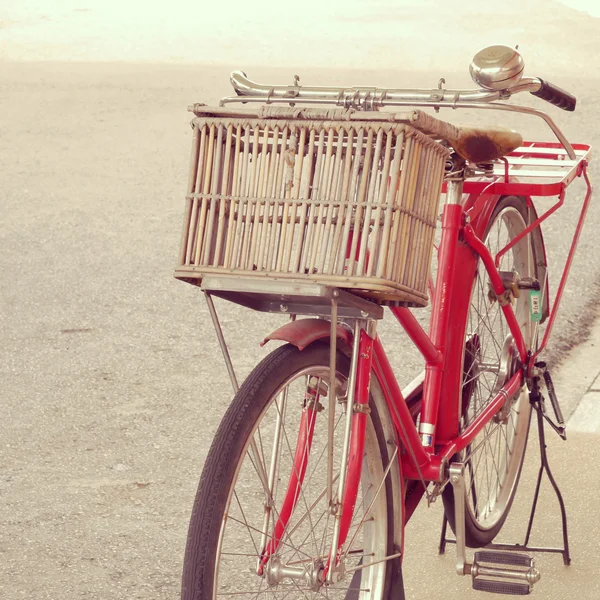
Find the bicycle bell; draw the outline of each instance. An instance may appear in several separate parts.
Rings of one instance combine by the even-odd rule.
[[[485,48],[479,51],[474,57],[469,68],[472,79],[483,88],[491,90],[504,90],[519,82],[522,76],[524,68],[524,62],[519,52],[515,49],[501,45],[493,45]]]

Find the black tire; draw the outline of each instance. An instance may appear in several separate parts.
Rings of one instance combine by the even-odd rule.
[[[283,411],[274,403],[281,386],[296,374],[303,373],[307,368],[329,369],[329,344],[318,342],[301,351],[288,344],[278,348],[264,359],[252,372],[234,398],[219,427],[206,460],[194,503],[190,522],[184,561],[181,600],[214,600],[214,583],[216,575],[217,553],[225,547],[225,542],[220,542],[222,525],[227,510],[227,524],[231,521],[233,498],[233,487],[238,483],[237,478],[242,476],[242,464],[246,459],[251,438],[256,439],[259,425],[272,406],[280,413],[295,407],[291,402]],[[389,474],[376,502],[385,508],[385,529],[387,536],[385,552],[389,555],[394,554],[394,513],[392,485]],[[377,408],[371,396],[370,422],[375,432],[381,467],[384,470],[392,456],[392,447],[386,442]],[[388,598],[393,569],[391,562],[382,564],[387,565],[381,598]],[[347,377],[349,359],[338,351],[337,362],[338,376]],[[352,588],[359,587],[361,570],[347,576]],[[243,579],[256,583],[261,579],[255,574],[244,571]],[[250,571],[257,561],[255,557],[250,559]],[[304,598],[299,591],[289,598]],[[226,534],[228,524],[223,526],[223,538]],[[232,569],[234,575],[238,572]]]
[[[506,468],[504,473],[499,459],[498,480],[502,474],[506,479],[505,488],[498,482],[496,494],[500,500],[496,501],[491,498],[493,485],[488,481],[487,505],[492,505],[489,519],[484,516],[485,509],[478,509],[479,500],[478,491],[486,486],[486,482],[481,480],[477,484],[477,473],[473,471],[480,468],[476,453],[486,451],[486,443],[479,444],[479,436],[462,454],[454,459],[465,463],[467,495],[465,517],[465,537],[467,546],[474,548],[482,547],[492,542],[500,531],[510,511],[518,485],[526,449],[531,411],[525,387],[515,397],[514,402],[522,408],[522,412],[511,409],[508,419],[513,420],[513,412],[518,414],[517,426],[511,434],[517,455],[513,458],[512,453],[505,458]],[[476,404],[476,394],[473,380],[483,380],[484,375],[478,374],[470,376],[473,357],[481,353],[482,342],[476,334],[469,335],[468,326],[463,369],[463,381],[461,430],[467,426],[470,415],[476,412],[472,407]],[[514,215],[510,218],[518,223],[519,219],[513,217],[518,212],[524,225],[528,225],[534,218],[533,209],[528,208],[524,198],[509,196],[500,199],[491,217],[485,233],[484,240],[496,225],[509,214]],[[526,236],[515,248],[514,252],[524,256],[526,246],[531,256],[528,276],[537,277],[538,260],[535,254],[535,247],[530,241],[531,236]],[[446,518],[455,532],[455,504],[452,486],[448,484],[443,493],[443,499]],[[472,307],[478,276],[476,272],[470,303]],[[516,304],[516,310],[529,310],[528,306]],[[486,431],[497,433],[502,426],[502,420],[494,432],[491,427]],[[537,337],[537,330],[530,342],[534,344]],[[486,387],[493,390],[493,386],[487,379]],[[479,358],[482,363],[487,362],[483,356]],[[517,302],[529,302],[520,298]],[[508,252],[503,259],[509,256],[512,251]],[[465,458],[470,452],[470,458]],[[506,446],[509,442],[507,437]]]

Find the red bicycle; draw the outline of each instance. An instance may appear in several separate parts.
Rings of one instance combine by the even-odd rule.
[[[528,557],[495,553],[466,562],[465,547],[482,548],[493,542],[508,515],[519,480],[540,380],[548,377],[539,358],[550,336],[592,191],[586,170],[590,146],[569,143],[549,116],[539,110],[498,102],[527,91],[568,111],[575,108],[575,97],[544,80],[523,77],[523,62],[517,51],[498,45],[478,52],[471,66],[476,90],[341,88],[258,85],[236,71],[231,79],[238,96],[222,100],[220,107],[192,106],[194,138],[178,278],[202,286],[236,393],[216,435],[206,461],[192,513],[184,565],[182,599],[248,598],[386,598],[403,593],[401,569],[405,526],[421,499],[442,496],[446,517],[456,535],[459,574],[471,574],[476,589],[514,594],[528,594],[539,575]],[[285,341],[255,368],[239,389],[212,299],[216,296],[259,311],[290,314],[290,321],[264,339]],[[588,186],[569,254],[553,303],[549,298],[546,258],[540,223],[563,205],[568,185],[581,176]],[[459,128],[419,109],[474,108],[515,111],[543,118],[557,136],[557,143],[524,142],[518,133],[498,128]],[[376,330],[386,305],[424,357],[425,371],[405,391],[400,389]],[[430,273],[440,196],[445,193],[435,286]],[[409,308],[424,305],[432,298],[430,332],[424,331]],[[559,197],[555,204],[538,217],[533,196]]]

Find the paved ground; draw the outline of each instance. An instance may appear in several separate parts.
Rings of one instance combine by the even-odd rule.
[[[600,434],[600,321],[598,321],[592,329],[588,338],[572,352],[560,371],[557,381],[563,391],[563,396],[567,402],[563,405],[569,411],[573,409],[575,401],[579,401],[570,418],[568,424],[571,431]]]
[[[571,428],[577,431],[582,431],[600,433],[600,376],[597,376],[582,399],[581,403],[570,421]]]
[[[0,597],[10,600],[75,600],[164,599],[177,597],[187,521],[197,481],[211,439],[231,394],[199,291],[170,277],[177,255],[191,131],[185,107],[193,101],[212,101],[228,92],[226,69],[140,65],[2,63],[0,158],[2,166],[0,252],[1,406],[0,435]],[[595,600],[599,595],[591,575],[598,546],[590,523],[597,521],[598,476],[595,466],[597,436],[581,433],[564,445],[557,440],[550,446],[572,510],[575,565],[565,576],[558,560],[545,559],[544,599],[563,586],[583,582],[580,599]],[[600,256],[597,250],[600,204],[591,207],[557,333],[554,360],[559,359],[589,332],[599,288]],[[257,346],[264,333],[281,321],[220,305],[227,337],[234,342],[233,357],[242,378],[267,350]],[[595,143],[600,137],[596,124],[598,81],[565,80],[562,84],[578,93],[582,107],[575,116],[551,110],[574,139]],[[582,196],[574,194],[560,216],[545,228],[547,244],[558,264],[566,251],[566,232],[572,228]],[[407,382],[419,365],[398,329],[391,326],[383,336],[401,381]],[[437,597],[454,585],[461,594],[467,583],[453,577],[450,559],[433,559],[455,584],[432,574],[425,582],[408,578],[413,599],[437,584]],[[426,529],[427,512],[411,528],[413,560],[427,560],[435,554],[435,529]],[[437,81],[438,72],[414,76],[388,71],[376,76],[382,87],[407,80],[421,86]],[[373,72],[335,73],[317,69],[306,77],[312,81],[373,81]],[[290,72],[257,69],[250,74],[261,80],[288,81]],[[541,533],[551,533],[556,518],[550,513],[539,522]]]

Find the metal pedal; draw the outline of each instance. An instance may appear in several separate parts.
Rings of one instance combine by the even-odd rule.
[[[494,551],[476,551],[474,558],[475,562],[479,563],[498,564],[531,568],[535,566],[533,558],[523,553]]]
[[[473,589],[508,595],[530,595],[534,585],[540,578],[540,573],[535,567],[533,558],[521,553],[490,551],[477,551],[471,569]]]
[[[473,582],[473,589],[479,591],[484,591],[498,594],[513,595],[528,595],[532,592],[529,584],[501,581],[486,580],[480,579],[475,579]]]
[[[455,506],[455,531],[457,556],[456,569],[459,575],[471,575],[473,589],[509,595],[527,595],[531,593],[533,586],[540,578],[540,572],[534,567],[534,559],[522,553],[491,551],[477,551],[474,556],[473,564],[469,564],[466,559],[465,530],[465,468],[463,463],[452,463],[449,469],[450,481],[453,487]]]

